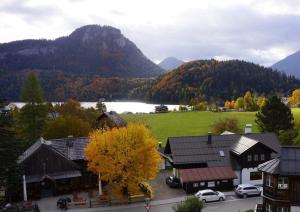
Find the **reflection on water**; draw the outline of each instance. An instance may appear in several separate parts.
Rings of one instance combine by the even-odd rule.
[[[118,113],[130,112],[135,113],[147,113],[154,112],[155,106],[159,105],[157,104],[150,104],[139,102],[104,102],[106,106],[108,111],[115,111]],[[97,102],[81,102],[81,106],[85,108],[93,107],[95,108]],[[177,105],[167,105],[169,110],[173,110],[175,108],[177,111],[179,106]],[[19,107],[19,108],[25,105],[21,102],[15,102],[17,103],[12,103]],[[60,104],[60,102],[53,102],[53,104]]]

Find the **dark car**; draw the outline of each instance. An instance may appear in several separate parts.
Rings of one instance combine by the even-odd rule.
[[[59,198],[57,202],[57,207],[61,209],[67,209],[68,204],[67,206],[67,204],[71,202],[71,199],[67,197],[63,198]]]
[[[178,178],[174,176],[170,176],[166,178],[166,184],[171,188],[179,188],[181,187],[181,183],[179,179],[180,178]]]

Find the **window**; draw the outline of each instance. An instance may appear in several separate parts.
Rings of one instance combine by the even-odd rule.
[[[209,181],[207,187],[215,187],[215,182],[213,181],[210,182]]]
[[[277,210],[277,212],[288,212],[288,208],[286,207],[278,207]]]
[[[193,183],[193,187],[198,187],[199,185],[199,183]]]
[[[273,179],[272,175],[266,175],[266,186],[273,187]]]
[[[284,190],[288,189],[288,178],[286,177],[278,177],[278,189],[283,189]]]
[[[265,160],[265,156],[266,155],[262,154],[260,156],[261,161],[264,161]]]
[[[205,182],[200,182],[201,187],[202,186],[205,186]]]
[[[258,161],[258,154],[255,154],[254,157],[254,161]]]
[[[262,173],[260,172],[250,172],[250,180],[261,180],[262,178]]]
[[[271,204],[267,203],[266,204],[266,212],[272,212],[272,208]]]
[[[220,150],[219,153],[221,157],[224,157],[225,155],[223,150]]]
[[[220,185],[220,181],[217,181],[217,185]]]
[[[248,162],[252,161],[252,155],[248,155]]]

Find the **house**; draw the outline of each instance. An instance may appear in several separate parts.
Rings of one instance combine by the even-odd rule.
[[[275,157],[280,150],[279,142],[275,134],[271,133],[249,133],[249,128],[246,129],[247,134],[232,134],[228,133],[221,135],[194,136],[174,137],[169,137],[165,148],[164,152],[173,168],[173,174],[180,178],[184,190],[188,193],[192,193],[205,188],[213,188],[221,190],[225,190],[232,189],[234,185],[243,183],[262,184],[262,177],[257,168],[258,165]]]
[[[29,198],[38,198],[61,194],[83,189],[93,188],[98,186],[98,176],[93,174],[87,170],[87,164],[84,158],[84,148],[88,142],[88,138],[74,138],[70,137],[63,139],[57,139],[45,140],[41,138],[25,151],[18,159],[18,163],[24,168],[25,176],[26,192]]]
[[[97,118],[96,123],[96,128],[101,129],[111,129],[115,127],[119,128],[120,127],[125,127],[127,126],[127,122],[120,116],[114,111],[109,111],[111,112],[105,112],[103,113]]]
[[[300,147],[284,146],[281,149],[280,157],[270,160],[260,165],[259,165],[258,169],[263,172],[263,204],[262,211],[269,212],[300,212]]]
[[[158,113],[163,113],[168,112],[168,107],[165,105],[158,105],[160,106],[155,106],[155,112]]]

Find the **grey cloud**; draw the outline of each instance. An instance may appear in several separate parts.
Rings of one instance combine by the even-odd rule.
[[[26,21],[31,24],[35,24],[42,23],[51,18],[59,15],[63,13],[62,12],[60,8],[53,6],[37,6],[31,7],[27,5],[26,4],[26,0],[12,0],[5,4],[0,5],[0,13],[14,14],[15,15],[22,17]]]
[[[300,27],[300,16],[290,15],[263,15],[256,12],[250,8],[240,7],[230,8],[232,9],[220,10],[208,11],[194,9],[184,12],[176,22],[176,24],[162,27],[156,26],[136,27],[130,30],[130,26],[125,28],[125,32],[143,51],[148,56],[154,60],[160,60],[168,56],[172,55],[184,60],[210,58],[221,55],[225,55],[234,58],[242,59],[262,64],[270,64],[275,63],[277,58],[270,58],[263,55],[256,54],[251,50],[257,50],[266,52],[272,48],[300,49],[300,39],[299,35]]]

